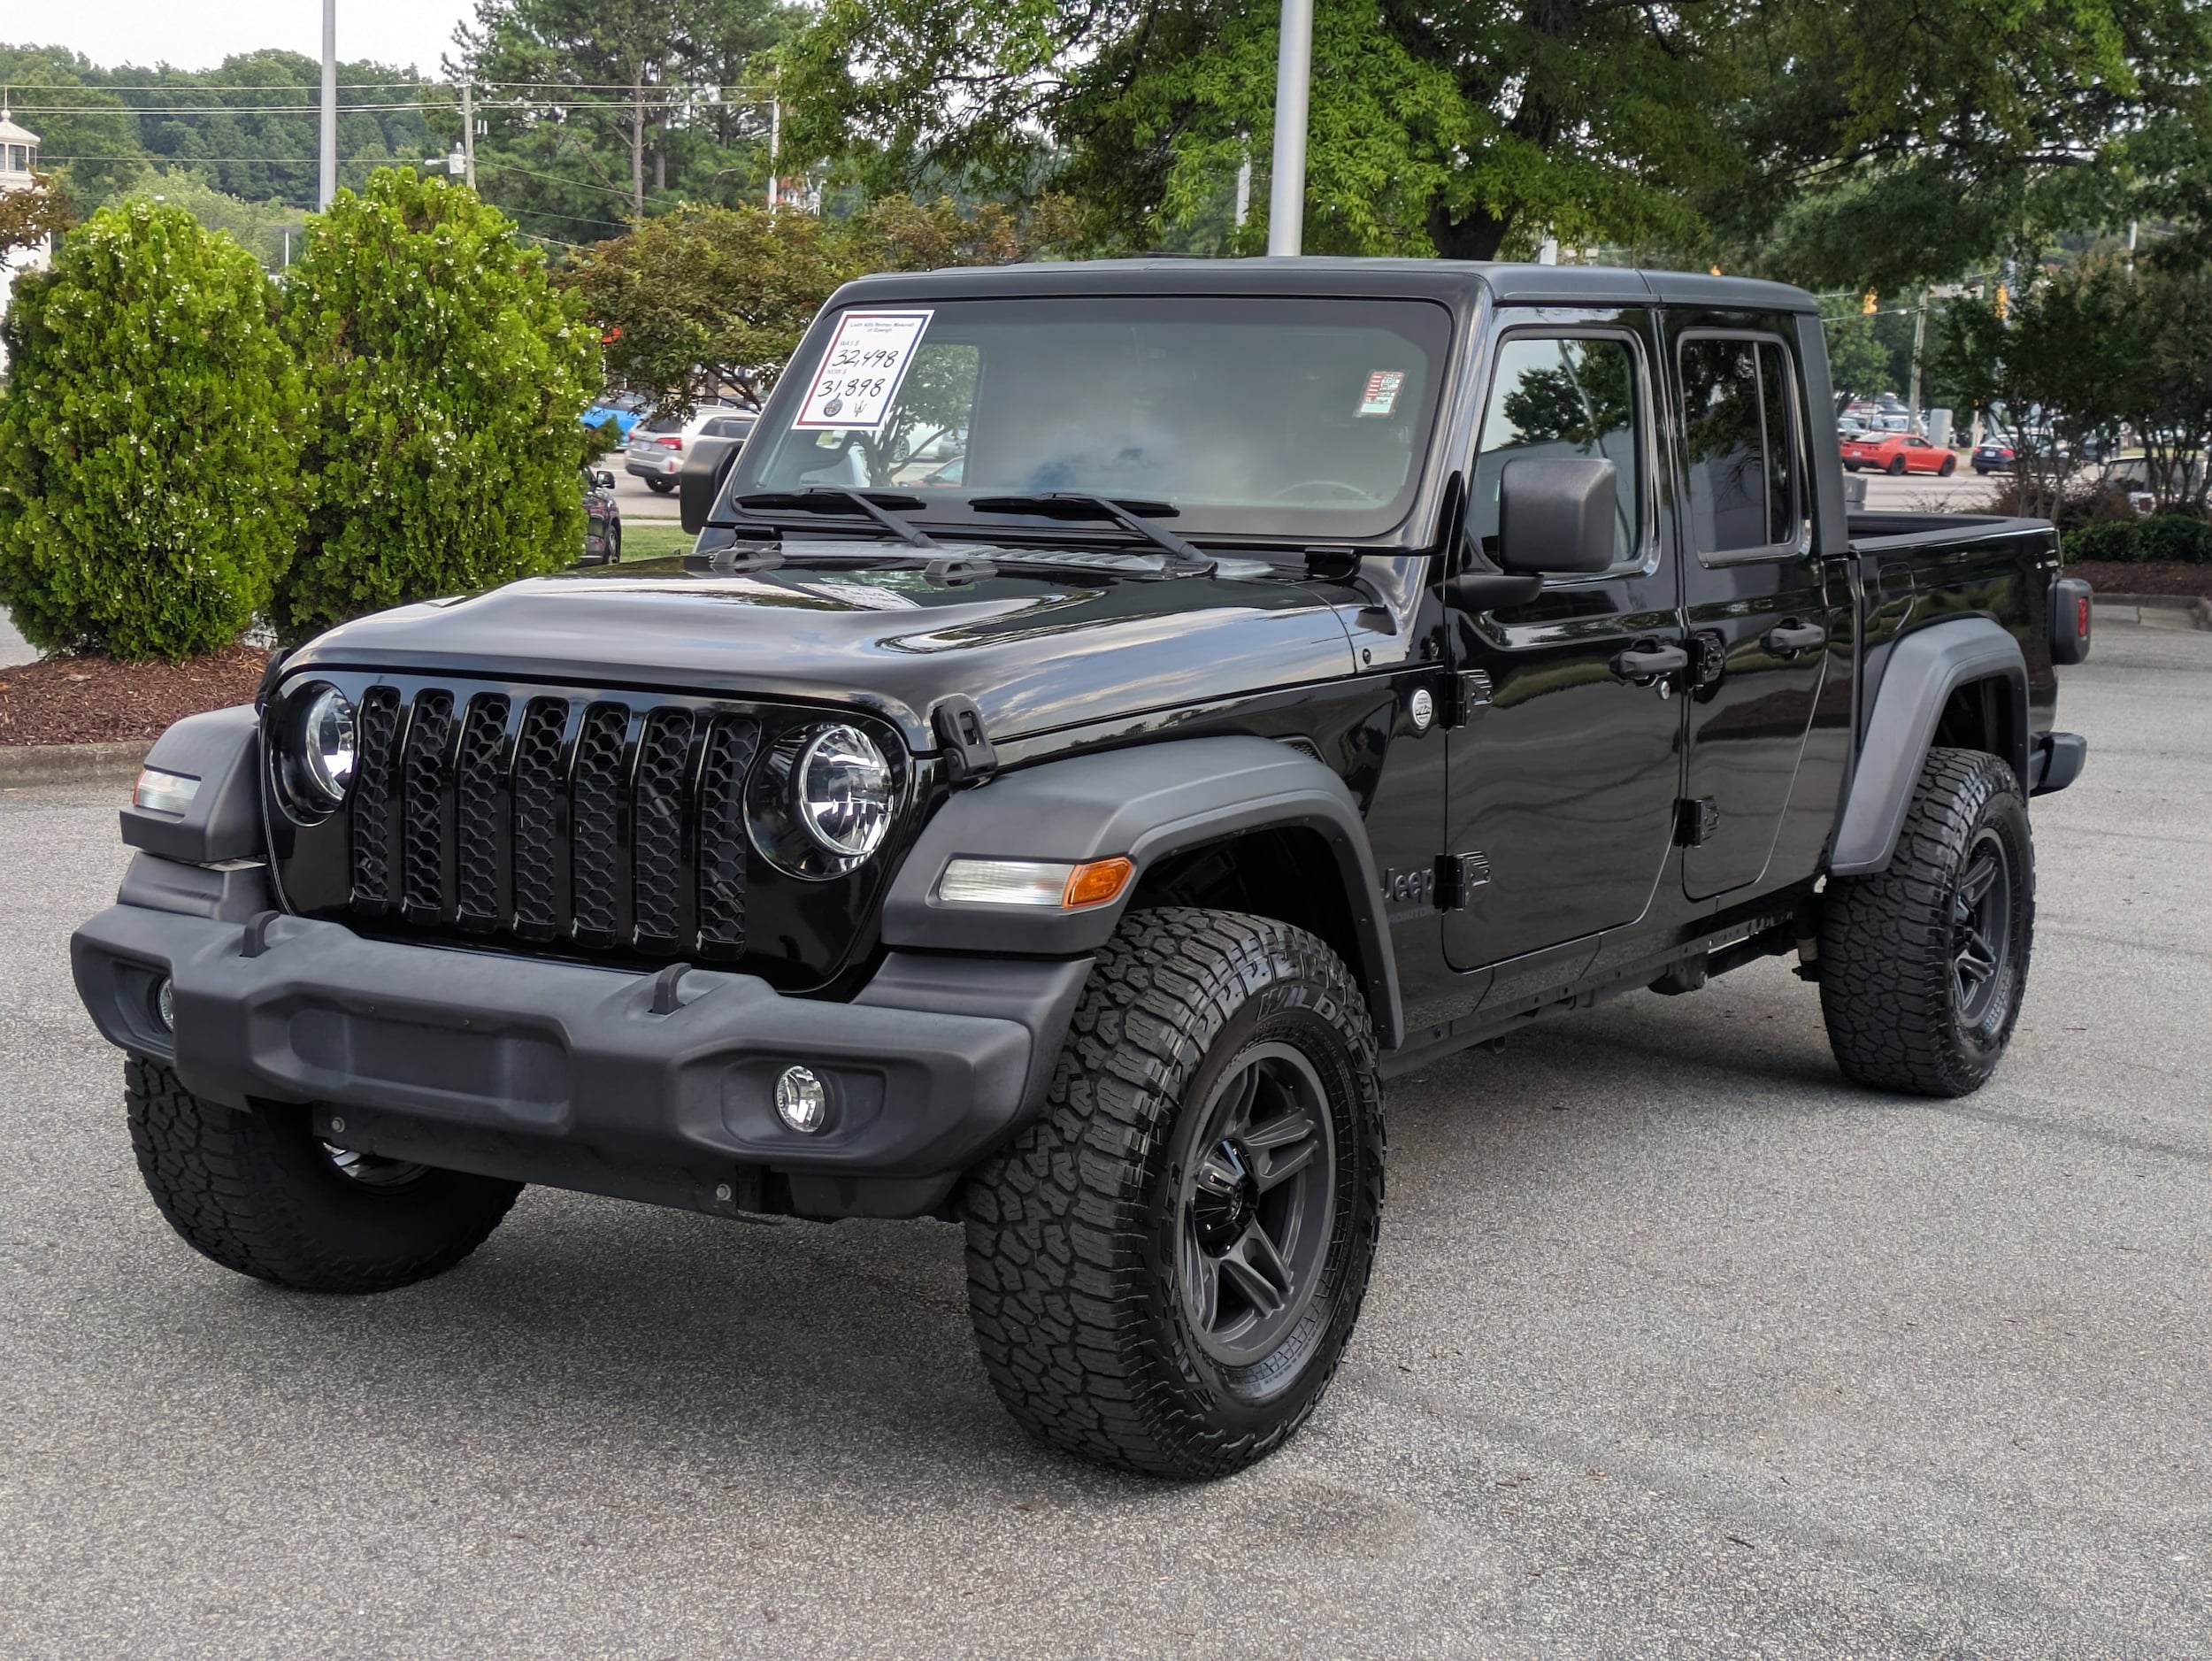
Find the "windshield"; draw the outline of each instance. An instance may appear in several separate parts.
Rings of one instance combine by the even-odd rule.
[[[733,494],[828,488],[895,489],[925,503],[919,516],[980,532],[1021,525],[1023,515],[974,511],[973,500],[1071,491],[1171,507],[1178,534],[1340,538],[1375,535],[1394,527],[1411,506],[1449,344],[1449,313],[1425,301],[1145,296],[952,301],[927,306],[854,307],[838,315],[790,367],[788,386],[736,466]],[[1094,533],[1118,542],[1125,534],[1107,524]]]

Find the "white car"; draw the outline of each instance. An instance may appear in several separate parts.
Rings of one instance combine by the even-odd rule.
[[[757,418],[753,413],[724,404],[695,409],[687,418],[657,417],[634,424],[624,450],[625,472],[643,479],[653,490],[664,494],[674,490],[688,442],[703,436],[745,438],[751,433]]]

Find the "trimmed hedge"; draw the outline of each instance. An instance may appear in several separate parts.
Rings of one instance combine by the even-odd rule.
[[[0,596],[27,640],[49,650],[102,650],[119,658],[181,657],[231,645],[268,604],[273,582],[290,556],[300,520],[296,438],[302,408],[299,382],[275,321],[277,296],[257,262],[227,236],[206,232],[184,208],[137,199],[103,210],[63,240],[49,272],[18,278],[5,326],[11,378],[0,404]]]
[[[572,564],[584,532],[577,471],[585,446],[578,418],[599,389],[598,341],[581,319],[581,301],[551,288],[540,254],[521,245],[511,222],[463,186],[388,169],[374,173],[363,194],[341,190],[327,212],[310,221],[303,255],[288,272],[284,328],[300,360],[311,410],[303,461],[309,492],[307,534],[275,597],[279,617],[290,629],[304,634],[389,605],[480,589]]]
[[[2164,514],[2139,519],[2101,520],[2066,533],[2062,538],[2063,558],[2069,563],[2175,563],[2212,565],[2212,525],[2183,514]]]

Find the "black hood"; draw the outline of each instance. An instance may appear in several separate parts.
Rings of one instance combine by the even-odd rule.
[[[920,569],[856,570],[793,567],[719,574],[672,559],[521,581],[473,598],[410,605],[346,624],[316,639],[288,665],[288,673],[316,664],[405,672],[434,671],[551,684],[646,688],[858,704],[895,721],[915,750],[934,750],[926,715],[935,700],[957,692],[974,698],[995,740],[1348,674],[1356,654],[1339,608],[1357,609],[1360,595],[1251,561],[1226,560],[1214,576],[1141,580],[1102,573],[999,573],[968,585],[934,588]]]

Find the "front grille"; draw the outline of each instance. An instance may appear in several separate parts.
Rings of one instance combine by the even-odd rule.
[[[746,953],[747,868],[744,790],[760,735],[755,717],[633,697],[526,696],[423,688],[404,699],[396,688],[377,685],[360,697],[358,769],[349,820],[347,910],[373,916],[396,913],[405,923],[588,948],[730,961]]]

